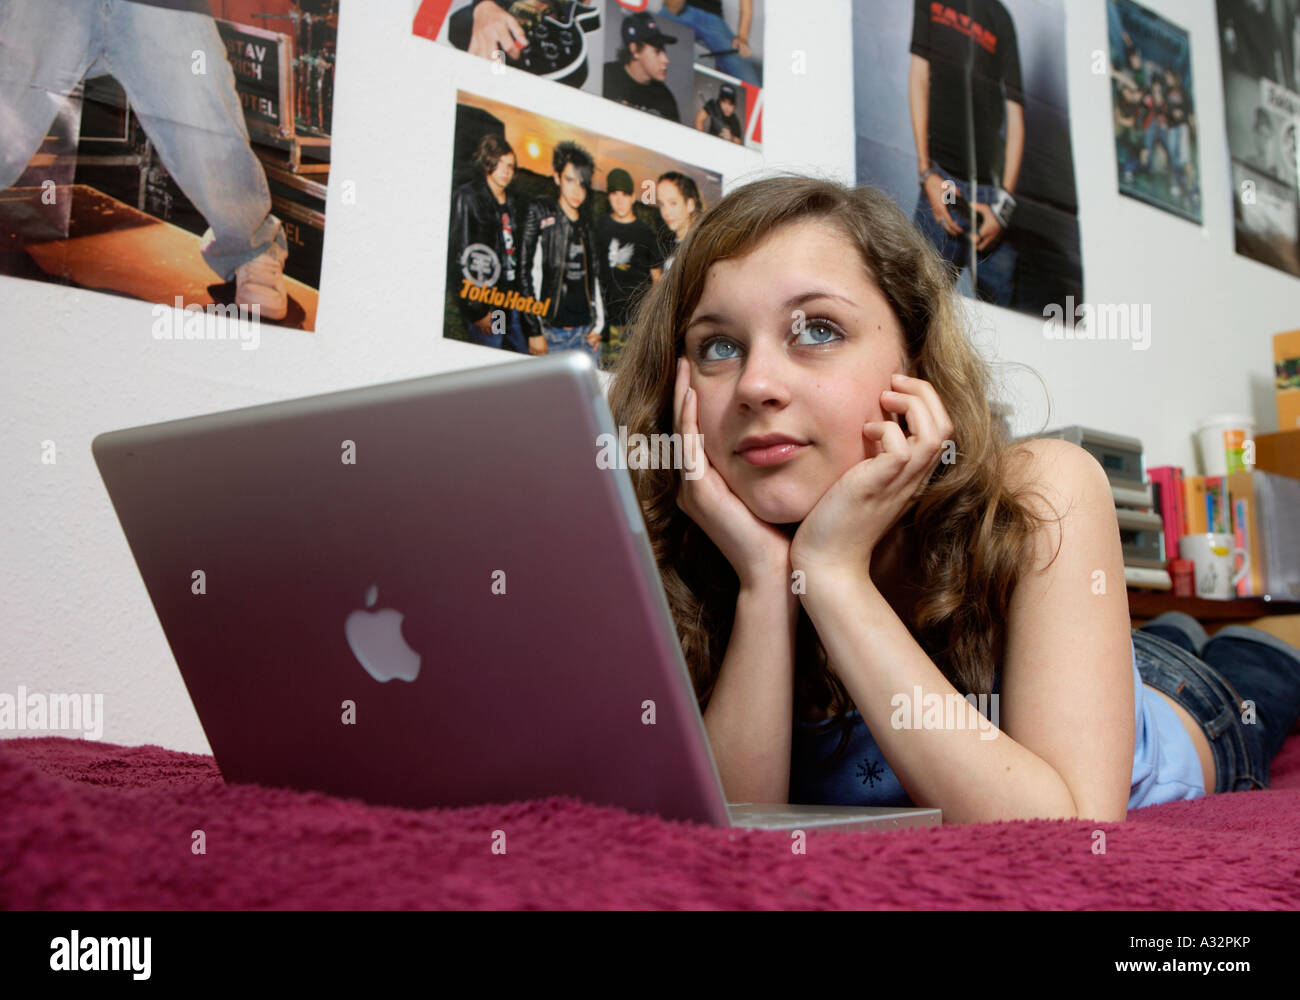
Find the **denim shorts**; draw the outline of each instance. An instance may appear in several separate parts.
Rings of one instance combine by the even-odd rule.
[[[1215,793],[1268,788],[1271,764],[1300,715],[1300,650],[1272,635],[1246,626],[1227,626],[1210,639],[1193,617],[1170,611],[1132,632],[1137,667],[1143,683],[1165,694],[1186,709],[1201,726],[1209,743],[1217,771]],[[1247,701],[1254,707],[1254,719],[1249,716]]]

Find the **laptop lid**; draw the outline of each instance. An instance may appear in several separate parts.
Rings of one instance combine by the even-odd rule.
[[[597,435],[617,433],[589,357],[577,351],[101,434],[92,452],[210,745],[226,780],[316,790],[404,807],[458,806],[565,795],[671,818],[728,826],[721,786],[627,471],[597,466]]]

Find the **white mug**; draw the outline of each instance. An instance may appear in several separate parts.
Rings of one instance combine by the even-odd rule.
[[[1180,558],[1192,560],[1195,566],[1196,595],[1201,598],[1219,600],[1229,600],[1236,597],[1236,585],[1249,574],[1250,565],[1249,554],[1243,549],[1235,546],[1232,534],[1211,532],[1183,536],[1179,541]],[[1234,572],[1234,562],[1237,555],[1241,557],[1241,567]]]

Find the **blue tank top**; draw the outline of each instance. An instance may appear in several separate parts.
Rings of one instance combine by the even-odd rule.
[[[822,766],[838,746],[840,727],[835,719],[815,723],[796,721],[793,728],[790,794],[790,803],[909,806],[913,805],[856,709],[848,714],[854,720],[847,748],[836,764],[828,768]],[[1157,693],[1147,693],[1138,670],[1131,639],[1136,731],[1129,809],[1204,796],[1206,792],[1200,762],[1191,739],[1177,714]],[[1000,695],[1000,676],[995,677],[993,691]]]

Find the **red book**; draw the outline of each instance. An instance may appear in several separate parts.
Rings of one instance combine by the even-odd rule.
[[[1147,469],[1148,478],[1153,485],[1159,511],[1162,517],[1166,559],[1179,559],[1178,544],[1183,534],[1184,516],[1183,468],[1175,466],[1162,466]]]

